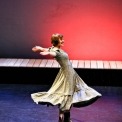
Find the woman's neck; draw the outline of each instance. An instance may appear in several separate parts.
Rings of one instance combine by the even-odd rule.
[[[53,48],[60,49],[60,46],[53,46]]]

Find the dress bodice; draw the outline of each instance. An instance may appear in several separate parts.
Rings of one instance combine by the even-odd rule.
[[[50,51],[52,51],[56,52],[56,56],[54,57],[63,69],[64,68],[65,68],[70,65],[71,67],[71,62],[70,62],[68,54],[63,50],[61,49],[53,50],[53,48],[51,48]]]

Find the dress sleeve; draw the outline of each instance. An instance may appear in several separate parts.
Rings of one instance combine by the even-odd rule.
[[[60,50],[56,50],[55,53],[56,51],[56,57],[60,57],[61,55]]]
[[[60,57],[60,50],[54,50],[51,48],[49,48],[50,53],[51,51],[56,53],[55,59],[57,57]]]

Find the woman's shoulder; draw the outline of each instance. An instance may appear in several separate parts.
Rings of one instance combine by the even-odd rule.
[[[49,51],[53,51],[60,52],[60,49],[56,48],[53,46],[51,47],[49,47]]]

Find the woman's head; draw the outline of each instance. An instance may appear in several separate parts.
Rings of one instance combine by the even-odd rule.
[[[59,45],[60,46],[64,43],[63,36],[62,34],[56,33],[52,35],[51,38],[51,42],[53,46],[58,46]]]

